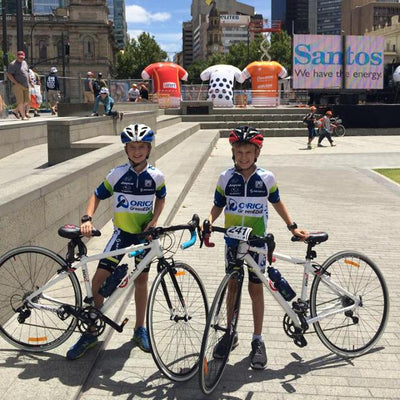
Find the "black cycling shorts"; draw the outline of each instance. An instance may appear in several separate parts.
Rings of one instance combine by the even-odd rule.
[[[141,241],[137,239],[136,235],[128,233],[116,228],[111,238],[105,247],[104,252],[116,250],[136,244],[139,244]],[[102,259],[99,261],[98,268],[106,270],[112,273],[116,267],[117,267],[124,255],[124,254],[119,255]],[[145,252],[135,257],[135,262],[139,263],[141,259],[143,259],[149,250],[146,250]],[[149,272],[151,266],[147,266],[142,272]]]

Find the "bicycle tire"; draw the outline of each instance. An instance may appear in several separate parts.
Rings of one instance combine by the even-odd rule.
[[[337,137],[341,137],[345,136],[345,129],[343,125],[337,125],[337,127],[335,129],[335,134]]]
[[[41,287],[57,276],[57,272],[66,267],[66,261],[51,250],[35,246],[26,246],[14,249],[3,255],[0,260],[0,335],[12,345],[20,349],[35,352],[39,352],[53,349],[65,342],[73,333],[77,323],[76,317],[70,316],[62,320],[55,312],[47,310],[40,310],[30,307],[24,307],[25,312],[31,314],[23,321],[19,322],[18,318],[22,316],[16,309],[24,305],[24,299],[34,290]],[[43,305],[68,304],[78,307],[82,305],[82,295],[78,279],[73,271],[67,271],[65,279],[61,280],[33,300]]]
[[[208,312],[208,303],[206,293],[202,282],[198,275],[192,267],[184,263],[174,262],[174,274],[184,299],[185,306],[189,316],[189,320],[179,319],[173,319],[165,298],[162,285],[165,284],[172,304],[174,315],[178,317],[183,317],[185,312],[169,274],[169,269],[165,268],[156,278],[151,288],[147,310],[147,325],[149,333],[149,341],[152,355],[155,362],[160,371],[171,380],[181,382],[191,379],[198,371],[200,347]]]
[[[351,251],[344,251],[335,254],[328,258],[322,266],[322,274],[329,273],[332,280],[351,293],[358,296],[362,300],[362,304],[349,315],[342,313],[334,314],[314,323],[315,330],[322,343],[331,351],[343,357],[357,357],[369,351],[379,340],[387,322],[389,310],[389,297],[387,287],[384,279],[376,264],[362,253]],[[312,317],[316,317],[326,306],[338,301],[338,295],[323,284],[319,276],[315,276],[310,293],[310,311]],[[349,303],[348,298],[341,297],[339,306],[342,307]],[[353,320],[354,316],[359,320]]]
[[[231,327],[228,326],[227,298],[228,286],[231,279],[239,280],[240,274],[238,270],[225,275],[215,295],[207,320],[202,342],[200,355],[199,384],[202,391],[206,395],[210,394],[214,391],[221,379],[228,360],[236,330],[238,321],[240,304],[240,299],[242,287],[242,281],[240,281],[237,292],[232,304],[237,305],[237,312],[235,320]],[[216,358],[214,350],[221,339],[225,332],[229,332],[230,336],[228,344],[230,350],[221,358]]]

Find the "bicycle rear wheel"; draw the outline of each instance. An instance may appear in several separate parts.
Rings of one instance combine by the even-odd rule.
[[[199,277],[193,268],[186,264],[176,261],[172,268],[174,273],[171,277],[169,268],[165,268],[157,277],[153,283],[150,293],[147,311],[147,324],[149,332],[149,340],[153,359],[160,370],[170,379],[176,381],[185,381],[191,379],[198,371],[200,346],[208,312],[208,304],[205,290]],[[183,305],[175,288],[173,279],[177,284],[183,297]],[[171,308],[167,303],[167,297],[171,303]]]
[[[314,324],[317,335],[326,347],[338,355],[346,357],[354,357],[364,354],[377,343],[383,332],[388,318],[389,306],[389,300],[387,287],[384,278],[375,263],[361,253],[350,251],[344,251],[333,255],[325,261],[322,267],[322,275],[328,274],[331,281],[337,284],[361,300],[360,306],[350,311],[342,312],[330,315]],[[310,309],[312,318],[320,315],[328,310],[332,311],[353,305],[353,301],[348,296],[341,296],[321,280],[320,276],[315,276],[310,293]]]
[[[66,262],[57,254],[44,248],[33,246],[15,248],[0,258],[0,335],[11,344],[18,348],[30,351],[43,351],[52,349],[60,345],[70,337],[76,327],[77,319],[71,316],[61,318],[53,311],[35,308],[28,304],[25,300],[31,293],[59,276],[58,271],[66,267]],[[66,277],[45,290],[33,300],[34,303],[46,306],[57,307],[63,304],[69,304],[73,306],[81,306],[82,300],[80,286],[75,274],[70,272],[62,272]]]
[[[335,130],[335,132],[336,136],[341,137],[343,137],[345,134],[345,129],[343,125],[338,125]]]
[[[235,271],[225,275],[216,293],[208,316],[201,347],[200,357],[199,382],[202,392],[207,395],[213,392],[217,386],[221,378],[227,363],[232,346],[237,326],[242,282],[239,271]],[[216,346],[221,342],[222,338],[225,334],[229,335],[226,342],[228,351],[222,356],[216,352]],[[232,283],[234,279],[237,283],[236,287],[237,289],[233,296],[228,293],[228,286]],[[232,323],[228,325],[228,303],[231,307],[230,313],[237,311]]]

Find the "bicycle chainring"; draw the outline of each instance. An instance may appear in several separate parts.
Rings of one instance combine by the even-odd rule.
[[[84,308],[79,311],[79,315],[77,323],[78,328],[81,333],[91,333],[92,335],[99,336],[104,332],[106,323],[102,320],[100,311],[94,307],[89,306],[89,307]]]

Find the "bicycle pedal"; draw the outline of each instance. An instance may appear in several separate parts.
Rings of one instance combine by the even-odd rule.
[[[303,335],[296,335],[293,340],[295,345],[299,347],[304,347],[308,345],[307,341],[304,337]]]
[[[120,325],[121,333],[124,327],[127,323],[129,320],[128,318],[125,318]]]

